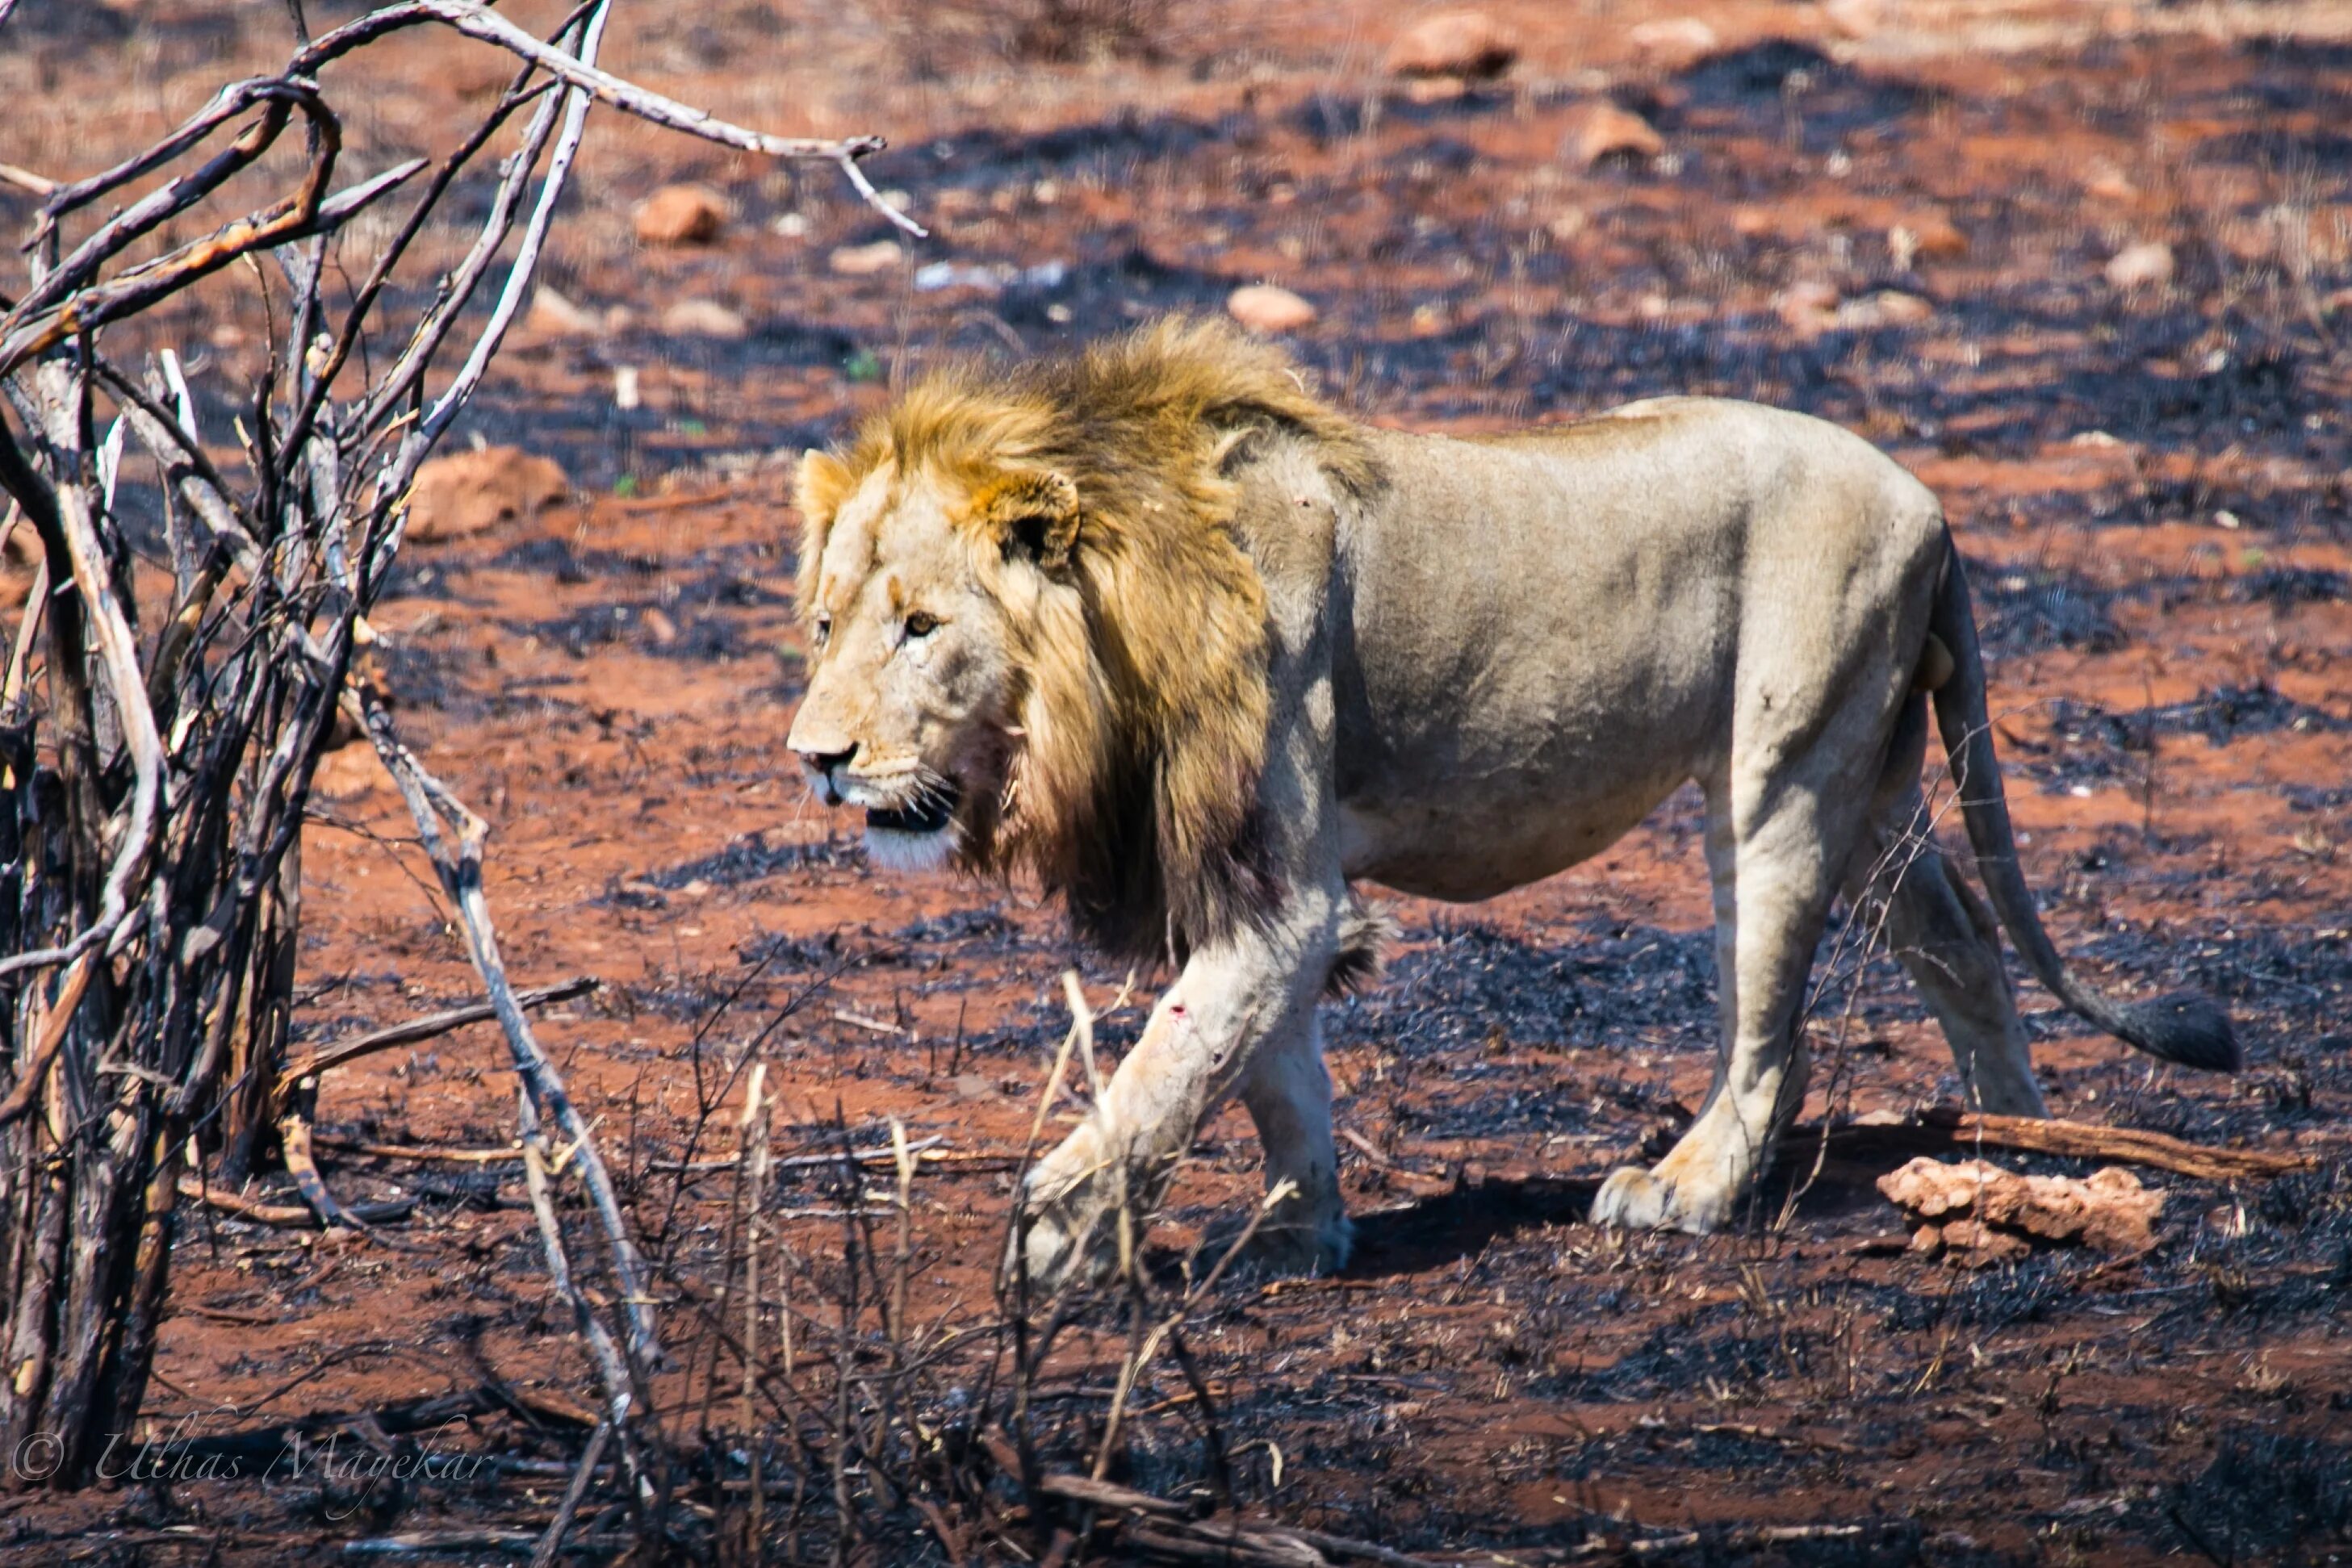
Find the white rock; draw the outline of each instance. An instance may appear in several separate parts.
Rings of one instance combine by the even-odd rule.
[[[867,244],[836,248],[830,254],[829,264],[835,273],[854,277],[871,276],[887,271],[898,265],[901,256],[901,247],[896,240],[881,239]]]
[[[2143,287],[2159,286],[2170,282],[2175,271],[2175,257],[2169,246],[2158,240],[2131,245],[2117,252],[2108,262],[2104,270],[2106,282],[2116,289],[2127,291]]]
[[[1276,285],[1257,284],[1236,288],[1226,301],[1227,311],[1235,320],[1253,332],[1270,335],[1292,331],[1311,324],[1318,316],[1313,304],[1293,292]]]
[[[664,310],[660,319],[661,330],[672,336],[697,336],[727,340],[739,340],[749,335],[749,324],[740,314],[716,301],[705,298],[689,298],[677,301]]]

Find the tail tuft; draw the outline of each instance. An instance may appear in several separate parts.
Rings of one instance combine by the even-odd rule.
[[[2117,1008],[2115,1033],[2130,1045],[2161,1059],[2200,1071],[2236,1071],[2244,1064],[2230,1018],[2216,1003],[2197,992],[2175,992],[2148,1001]]]

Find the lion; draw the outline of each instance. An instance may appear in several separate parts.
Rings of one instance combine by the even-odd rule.
[[[1091,1112],[1027,1177],[1014,1255],[1037,1282],[1101,1265],[1118,1205],[1150,1210],[1206,1114],[1238,1094],[1259,1131],[1270,1199],[1253,1255],[1269,1271],[1339,1268],[1350,1247],[1316,1008],[1328,990],[1370,978],[1381,926],[1360,883],[1452,902],[1480,901],[1570,868],[1610,846],[1686,779],[1701,787],[1716,921],[1720,1045],[1712,1090],[1690,1127],[1657,1165],[1611,1173],[1591,1208],[1598,1224],[1705,1232],[1725,1226],[1803,1097],[1809,1062],[1797,1019],[1818,939],[1840,894],[1872,912],[1941,1025],[1972,1108],[2021,1116],[2046,1114],[1998,940],[2003,927],[2041,984],[2092,1025],[2164,1061],[2221,1071],[2240,1061],[2227,1015],[2194,993],[2117,1004],[2084,985],[2056,953],[2021,873],[1987,714],[1986,681],[1962,564],[1934,495],[1886,455],[1831,423],[1737,401],[1658,398],[1581,422],[1473,440],[1367,427],[1318,401],[1282,354],[1222,324],[1177,319],[1062,361],[937,372],[863,423],[845,452],[810,452],[797,473],[799,608],[809,642],[808,686],[788,739],[825,804],[861,807],[876,862],[1033,875],[1097,948],[1177,970]],[[1929,708],[1948,753],[1990,912],[1920,826]]]

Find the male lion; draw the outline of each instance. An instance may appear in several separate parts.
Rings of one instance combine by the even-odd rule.
[[[1600,1224],[1719,1228],[1801,1098],[1808,1064],[1793,1020],[1833,897],[1883,904],[1890,940],[1941,1022],[1973,1106],[2027,1116],[2044,1113],[1990,915],[1931,843],[1901,845],[1916,820],[1929,696],[1964,789],[1965,820],[1994,909],[2039,980],[2084,1019],[2161,1059],[2216,1070],[2238,1063],[2227,1017],[2193,994],[2120,1006],[2084,988],[2053,951],[2019,869],[1987,720],[1984,676],[1960,562],[1932,494],[1873,446],[1826,422],[1736,402],[1668,398],[1508,438],[1464,440],[1364,428],[1310,397],[1283,357],[1219,325],[1170,320],[1066,361],[936,374],[866,423],[845,455],[811,452],[800,470],[800,609],[811,636],[810,685],[789,737],[826,803],[862,806],[877,861],[1034,873],[1102,948],[1182,967],[1087,1121],[1035,1167],[1024,1196],[1031,1278],[1048,1281],[1102,1252],[1118,1193],[1148,1208],[1208,1112],[1238,1092],[1262,1136],[1268,1184],[1294,1184],[1257,1238],[1270,1268],[1336,1268],[1349,1248],[1315,1006],[1328,987],[1368,973],[1377,925],[1349,891],[1359,880],[1441,900],[1478,901],[1563,870],[1611,845],[1685,779],[1702,786],[1716,915],[1722,1048],[1706,1106],[1657,1166],[1616,1170],[1593,1206]]]

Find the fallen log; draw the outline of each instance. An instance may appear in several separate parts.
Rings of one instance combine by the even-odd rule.
[[[2263,1180],[2315,1168],[2315,1156],[2302,1154],[2215,1147],[2142,1130],[2059,1120],[1988,1114],[1939,1105],[1907,1119],[1864,1120],[1796,1127],[1782,1135],[1778,1151],[1783,1162],[1809,1159],[1824,1149],[1830,1157],[1863,1160],[1998,1149],[2135,1165],[2208,1180]]]

